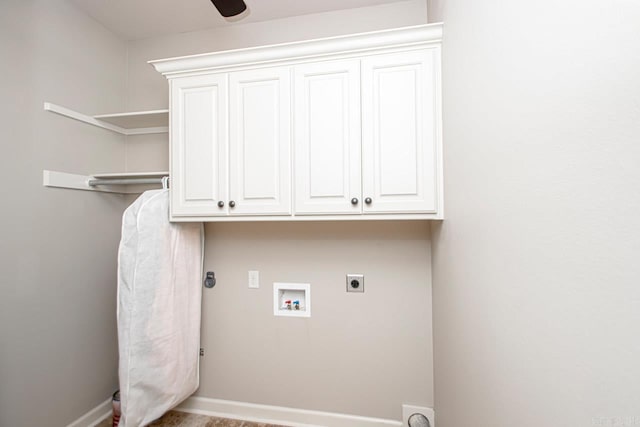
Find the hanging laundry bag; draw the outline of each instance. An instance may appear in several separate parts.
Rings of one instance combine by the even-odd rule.
[[[156,419],[191,395],[199,387],[199,358],[204,231],[202,223],[169,223],[169,190],[154,190],[143,193],[123,214],[122,234],[118,256],[118,308],[117,313],[119,348],[119,372],[121,407],[120,427],[138,427],[146,425]]]

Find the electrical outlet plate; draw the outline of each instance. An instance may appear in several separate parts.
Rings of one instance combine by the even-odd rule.
[[[346,292],[357,292],[364,293],[364,274],[347,274],[346,279]]]
[[[412,405],[402,404],[402,412],[403,426],[408,426],[408,420],[410,416],[416,413],[420,413],[427,417],[429,421],[430,427],[435,427],[435,413],[433,409],[428,407],[423,407]]]
[[[255,270],[249,270],[248,273],[248,287],[254,289],[258,289],[259,287],[259,271]]]

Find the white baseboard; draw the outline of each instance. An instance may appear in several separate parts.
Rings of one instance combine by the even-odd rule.
[[[112,399],[110,396],[106,401],[100,404],[67,426],[68,427],[93,427],[108,417],[112,414]]]
[[[282,407],[199,397],[191,397],[174,409],[178,411],[234,419],[296,427],[400,427],[404,424],[400,421],[343,414]],[[93,427],[111,415],[112,401],[111,397],[104,402],[97,406],[66,427]]]
[[[402,427],[402,422],[400,421],[343,414],[273,406],[198,397],[191,397],[174,409],[178,411],[234,419],[296,427]]]

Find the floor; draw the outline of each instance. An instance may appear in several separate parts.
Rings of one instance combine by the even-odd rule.
[[[150,424],[149,427],[284,427],[271,424],[259,423],[221,418],[207,416],[174,411],[170,411],[159,419]],[[110,416],[108,419],[95,426],[96,427],[112,427],[112,420]]]

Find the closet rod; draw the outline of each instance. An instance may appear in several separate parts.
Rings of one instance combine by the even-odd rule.
[[[129,179],[90,179],[86,182],[89,186],[104,185],[122,185],[145,184],[162,184],[164,178],[131,178]]]

